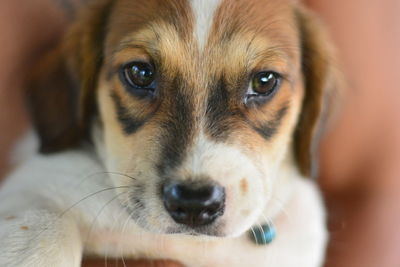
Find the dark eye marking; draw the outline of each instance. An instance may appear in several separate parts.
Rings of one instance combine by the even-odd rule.
[[[231,115],[229,111],[228,102],[228,93],[226,88],[222,81],[220,81],[214,85],[216,86],[212,86],[210,94],[208,97],[207,104],[206,113],[207,119],[206,130],[209,135],[215,139],[226,139],[229,127],[227,121]]]
[[[168,169],[173,169],[179,165],[183,159],[194,134],[194,105],[190,97],[182,93],[182,86],[186,83],[178,78],[176,78],[169,87],[172,97],[165,100],[168,106],[168,113],[165,120],[160,123],[163,133],[162,140],[160,140],[161,146],[161,155],[159,163],[157,165],[158,172],[160,176],[164,176]]]
[[[147,118],[136,118],[130,114],[126,108],[127,107],[124,107],[120,98],[117,94],[113,93],[111,95],[117,111],[117,118],[119,122],[123,125],[123,129],[126,134],[129,135],[135,133],[147,120]]]
[[[286,114],[289,108],[288,104],[286,104],[278,110],[275,114],[273,119],[259,126],[253,125],[255,124],[252,125],[253,129],[257,131],[264,139],[268,140],[273,137],[276,133],[278,128],[280,125],[283,118]]]

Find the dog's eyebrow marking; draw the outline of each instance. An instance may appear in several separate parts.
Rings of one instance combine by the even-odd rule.
[[[216,10],[220,4],[221,0],[190,0],[191,7],[195,17],[195,21],[194,36],[196,39],[201,50],[203,49],[207,41],[209,32],[213,22],[214,16]]]
[[[289,109],[288,104],[286,104],[278,110],[275,114],[273,119],[267,122],[260,126],[258,126],[252,125],[253,129],[255,129],[264,139],[268,140],[274,136],[283,118]]]
[[[118,46],[111,51],[111,56],[114,56],[115,54],[127,49],[140,49],[145,51],[149,51],[152,54],[159,55],[160,52],[156,41],[152,40],[147,40],[135,38],[131,38],[120,42]],[[153,34],[156,35],[156,33]]]
[[[146,119],[133,118],[135,117],[131,115],[130,115],[127,109],[122,105],[121,100],[117,94],[113,93],[110,95],[114,102],[117,112],[117,118],[123,126],[123,129],[125,133],[129,135],[135,133],[146,121]]]

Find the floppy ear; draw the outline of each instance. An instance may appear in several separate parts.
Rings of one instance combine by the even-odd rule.
[[[95,109],[94,95],[97,84],[98,73],[102,63],[102,47],[107,16],[112,1],[104,1],[100,5],[87,8],[78,17],[77,22],[72,26],[56,48],[45,56],[34,70],[29,80],[29,84],[27,89],[28,103],[34,127],[36,128],[40,141],[40,152],[45,153],[55,152],[78,145],[87,134],[90,118]]]
[[[320,21],[309,11],[299,6],[296,11],[301,41],[302,59],[302,65],[305,93],[302,105],[302,109],[294,136],[294,150],[296,159],[301,173],[306,176],[315,178],[318,174],[318,145],[328,117],[335,107],[333,102],[339,82],[339,77],[334,58],[334,50],[325,30],[322,26]]]

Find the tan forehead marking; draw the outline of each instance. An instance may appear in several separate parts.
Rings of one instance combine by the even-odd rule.
[[[198,61],[197,66],[206,67],[215,76],[214,70],[211,71],[210,65],[217,65],[215,71],[221,71],[222,64],[239,69],[238,63],[246,64],[260,54],[261,50],[268,48],[274,48],[281,57],[277,57],[270,53],[266,57],[270,62],[273,57],[278,59],[274,64],[282,60],[282,55],[286,57],[293,57],[293,52],[298,46],[297,34],[291,4],[283,0],[244,0],[175,0],[169,1],[149,0],[141,8],[148,8],[140,12],[148,15],[148,20],[142,20],[134,17],[143,18],[143,14],[135,14],[137,1],[120,0],[113,17],[110,24],[110,35],[108,39],[108,54],[116,52],[111,50],[122,43],[137,42],[142,42],[142,46],[149,50],[159,50],[163,62],[165,57],[169,57],[170,64],[165,62],[167,70],[182,66],[190,59],[192,67]],[[157,7],[168,8],[162,13],[168,13],[168,16],[162,15]],[[227,72],[231,71],[228,67]],[[204,46],[208,48],[203,50]]]
[[[110,56],[123,40],[126,40],[127,36],[146,30],[151,31],[155,34],[155,38],[157,39],[164,34],[162,25],[167,25],[176,32],[180,40],[185,40],[191,37],[193,30],[193,19],[190,5],[188,0],[148,0],[144,1],[132,0],[118,0],[115,4],[109,20],[107,37],[105,49],[106,55]],[[141,46],[148,46],[147,40],[140,40],[140,38],[135,41],[142,41]],[[152,27],[159,27],[158,29]]]
[[[255,41],[262,39],[267,40],[270,48],[274,47],[284,52],[293,58],[297,57],[299,49],[298,31],[296,23],[293,4],[286,0],[224,0],[215,12],[214,19],[212,27],[207,44],[208,49],[212,49],[220,43],[226,42],[230,42],[239,36],[245,43],[257,45]],[[246,50],[246,46],[242,46],[241,49]]]

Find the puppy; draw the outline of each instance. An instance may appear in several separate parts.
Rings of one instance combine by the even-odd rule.
[[[327,236],[324,209],[317,188],[310,179],[316,172],[314,155],[321,127],[320,119],[327,98],[336,86],[331,48],[323,30],[314,16],[292,0],[105,0],[85,9],[55,50],[49,53],[34,71],[28,97],[33,123],[37,131],[39,151],[20,163],[1,190],[0,199],[0,266],[80,266],[82,255],[176,260],[187,266],[242,266],[314,267],[322,265]],[[269,229],[272,239],[259,245],[251,235],[263,234],[259,229]]]

